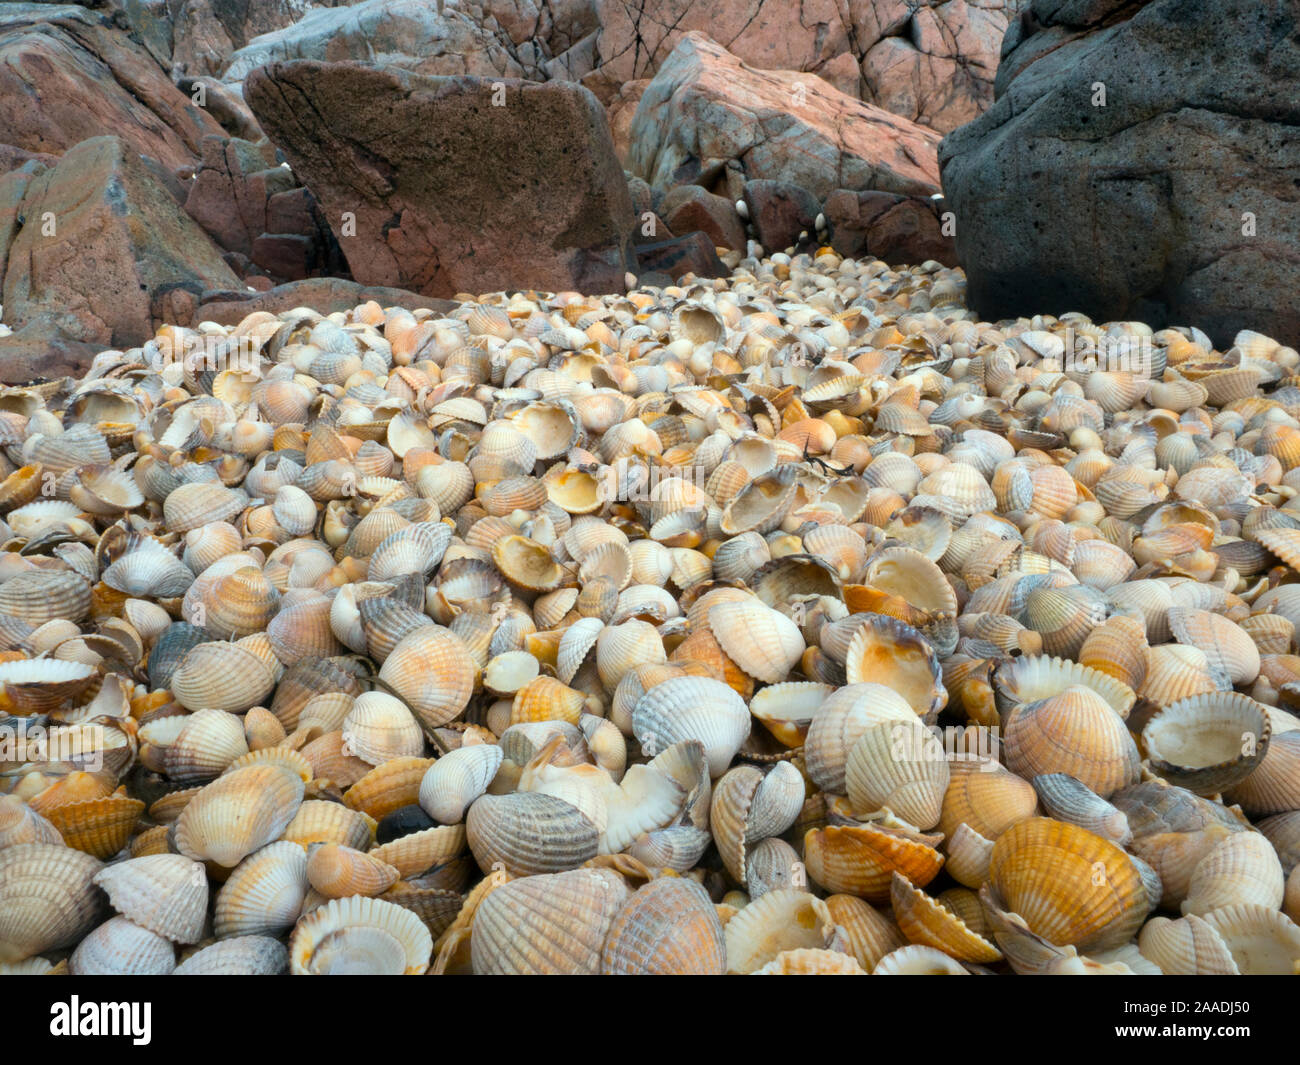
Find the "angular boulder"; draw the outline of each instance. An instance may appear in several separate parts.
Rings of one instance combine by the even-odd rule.
[[[188,191],[185,207],[188,214],[197,221],[223,249],[245,255],[251,254],[253,241],[267,230],[267,204],[270,197],[293,187],[295,183],[292,173],[275,163],[273,149],[267,144],[256,144],[242,139],[211,136],[203,142],[201,166]]]
[[[908,195],[930,195],[938,190],[937,133],[846,95],[815,76],[792,71],[752,69],[702,33],[688,33],[662,65],[641,98],[630,131],[629,170],[660,188],[691,182],[734,199],[740,190],[730,182],[729,171],[740,180],[766,179],[801,186],[820,201],[836,188],[877,189]]]
[[[1150,2],[1034,0],[1025,24],[1009,37],[997,102],[984,116],[947,137],[941,151],[944,193],[955,218],[957,251],[968,276],[967,301],[987,319],[1078,310],[1097,320],[1138,319],[1157,327],[1172,324],[1198,325],[1219,345],[1229,344],[1238,329],[1254,329],[1294,346],[1300,339],[1300,202],[1296,175],[1300,173],[1300,94],[1300,43],[1294,11],[1252,0],[1157,0]]]
[[[744,226],[732,201],[708,192],[699,186],[684,185],[675,187],[666,193],[660,205],[660,210],[669,229],[675,233],[688,233],[699,230],[705,232],[716,246],[742,251],[746,249],[746,235]]]
[[[144,343],[160,322],[172,320],[175,308],[191,307],[205,289],[237,287],[238,279],[223,262],[219,251],[122,138],[93,137],[66,152],[56,166],[43,169],[37,162],[0,180],[0,220],[12,211],[13,223],[0,226],[4,321],[19,331],[36,323],[54,323],[67,339],[123,348]]]
[[[171,171],[194,163],[203,135],[222,133],[221,125],[174,86],[152,55],[115,25],[112,17],[72,5],[0,4],[0,143],[31,152],[60,154],[86,139],[109,133],[123,138],[137,152],[154,159]]]
[[[936,206],[936,201],[876,191],[856,192],[837,190],[826,201],[823,208],[832,246],[841,256],[857,259],[868,255],[894,265],[918,265],[928,260],[935,260],[947,266],[955,266],[957,262],[953,240],[944,234],[941,213]]]
[[[716,278],[728,276],[729,271],[719,257],[709,237],[701,230],[666,240],[638,245],[636,250],[638,258],[638,283],[644,285],[664,285],[678,281],[688,274],[701,278]]]
[[[403,288],[432,297],[526,287],[605,293],[624,290],[624,274],[635,271],[632,245],[634,218],[626,182],[615,155],[603,109],[591,92],[570,82],[540,84],[463,77],[435,78],[353,64],[299,61],[258,68],[245,81],[245,96],[264,129],[320,203],[358,282]]]
[[[806,190],[796,185],[760,179],[747,182],[744,187],[743,199],[759,241],[768,252],[783,251],[814,235],[819,206],[817,199]]]

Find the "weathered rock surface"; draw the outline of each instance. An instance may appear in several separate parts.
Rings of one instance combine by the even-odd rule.
[[[220,125],[174,86],[153,57],[117,27],[110,16],[73,5],[0,4],[0,143],[31,152],[61,154],[83,140],[109,133],[123,138],[137,152],[151,157],[173,170],[194,162],[203,135],[222,132]]]
[[[688,233],[698,230],[707,233],[714,245],[744,251],[746,247],[745,229],[732,201],[708,192],[700,186],[685,185],[673,188],[665,194],[659,208],[669,229],[675,233]]]
[[[153,328],[208,289],[237,287],[239,281],[222,260],[218,250],[122,138],[103,137],[87,140],[66,152],[55,167],[46,168],[34,162],[0,179],[0,218],[13,220],[0,226],[0,262],[3,266],[4,321],[19,330],[35,325],[57,329],[66,339],[120,347],[140,344],[152,334]]]
[[[743,199],[748,209],[749,218],[763,247],[770,251],[779,251],[795,245],[815,232],[814,224],[819,211],[818,200],[804,188],[783,182],[759,179],[747,182],[744,187]]]
[[[488,77],[520,77],[540,75],[537,65],[522,65],[496,35],[471,15],[447,5],[442,15],[430,0],[366,0],[353,6],[315,9],[290,26],[259,37],[231,55],[222,78],[227,81],[242,81],[253,69],[272,62],[300,59],[329,61],[360,60],[427,75],[476,75]]]
[[[860,62],[863,99],[944,133],[975,119],[991,105],[1001,43],[1010,22],[1015,21],[1018,0],[929,0],[923,3],[890,0],[849,4],[854,16],[854,39],[864,47]]]
[[[1001,40],[1021,0],[803,0],[799,3],[777,3],[772,0],[596,0],[600,23],[597,68],[587,83],[605,82],[611,92],[629,80],[654,76],[690,31],[703,31],[751,67],[816,73],[835,87],[944,133],[975,117],[990,105]]]
[[[877,191],[855,192],[837,189],[826,201],[823,207],[832,247],[843,257],[858,258],[869,255],[895,265],[909,264],[916,265],[932,259],[950,267],[958,264],[952,239],[944,234],[941,215],[933,200]]]
[[[291,25],[313,9],[338,7],[350,0],[166,0],[166,23],[169,27],[169,61],[184,74],[217,76],[222,72],[232,53],[242,48],[255,38]],[[138,26],[142,20],[137,16],[131,21]]]
[[[1138,319],[1155,325],[1195,323],[1222,345],[1241,328],[1254,329],[1294,345],[1300,337],[1300,194],[1300,94],[1300,43],[1294,11],[1246,0],[1160,1],[1139,5],[1110,0],[1034,0],[1028,30],[1010,38],[998,100],[988,114],[946,138],[941,153],[945,195],[956,216],[956,245],[968,276],[968,302],[986,318],[1077,310],[1099,320]]]
[[[632,123],[629,169],[659,188],[690,182],[735,199],[746,180],[768,179],[800,186],[821,200],[836,188],[877,189],[908,195],[929,195],[938,190],[937,133],[843,94],[817,77],[792,71],[758,70],[746,65],[702,33],[687,34],[646,89]]]
[[[710,239],[704,232],[696,231],[667,240],[637,245],[636,251],[638,258],[637,275],[639,284],[666,284],[677,281],[687,274],[705,278],[726,277],[728,270],[717,254]]]
[[[626,183],[614,153],[603,109],[589,91],[566,81],[543,84],[470,78],[427,78],[390,69],[300,61],[259,68],[245,82],[246,98],[273,142],[284,151],[298,176],[320,201],[356,280],[438,296],[529,286],[553,290],[622,291],[624,274],[634,269],[631,247],[634,218]],[[503,106],[493,106],[494,85],[501,85]]]

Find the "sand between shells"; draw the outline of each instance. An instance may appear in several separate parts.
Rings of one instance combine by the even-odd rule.
[[[125,974],[272,973],[1294,973],[1300,954],[1300,656],[1293,654],[1300,611],[1300,354],[1248,331],[1220,351],[1200,331],[1049,317],[990,324],[966,310],[960,271],[846,260],[826,251],[743,262],[729,279],[599,298],[544,292],[467,298],[450,318],[366,304],[347,314],[255,313],[235,327],[164,328],[145,348],[101,354],[85,378],[0,390],[0,726],[0,972]],[[1079,338],[1143,364],[1075,361]]]

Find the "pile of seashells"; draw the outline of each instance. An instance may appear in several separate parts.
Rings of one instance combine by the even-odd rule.
[[[145,348],[101,353],[85,378],[0,390],[0,973],[204,973],[1293,973],[1300,959],[1300,656],[1294,654],[1300,611],[1300,354],[1252,332],[1221,352],[1199,331],[1048,317],[989,325],[965,309],[961,271],[845,260],[825,250],[742,262],[729,279],[603,297],[532,293],[466,298],[449,318],[366,304],[347,314],[255,313],[235,327],[164,328]],[[1079,339],[1142,354],[1140,369],[1075,363]]]

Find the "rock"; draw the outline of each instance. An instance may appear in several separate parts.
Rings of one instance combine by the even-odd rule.
[[[299,307],[309,307],[321,314],[350,310],[363,303],[372,300],[385,307],[396,306],[412,310],[429,309],[437,316],[447,316],[456,310],[459,304],[441,299],[433,299],[411,292],[393,288],[361,285],[355,282],[337,278],[312,278],[276,286],[264,292],[255,294],[240,289],[205,292],[195,315],[195,321],[209,321],[225,325],[237,324],[250,314],[259,311],[276,314]]]
[[[202,76],[195,77],[181,76],[177,82],[178,88],[211,115],[229,135],[254,142],[261,140],[264,135],[240,94],[228,86],[212,77]]]
[[[816,74],[840,90],[944,133],[975,117],[990,105],[1000,42],[1023,0],[803,0],[796,4],[746,0],[596,0],[600,25],[596,71],[585,82],[597,91],[598,78],[611,96],[627,81],[654,76],[690,32],[705,32],[748,66],[766,70],[789,70]]]
[[[659,209],[669,229],[676,233],[688,233],[698,230],[706,233],[714,245],[744,251],[746,246],[745,228],[732,201],[722,196],[714,195],[697,185],[682,185],[669,190],[664,196]]]
[[[815,235],[815,221],[819,211],[818,199],[806,190],[795,185],[771,180],[756,180],[745,183],[743,198],[760,243],[769,251],[782,251]],[[746,246],[742,243],[730,246],[743,250]]]
[[[233,52],[244,47],[257,37],[291,26],[311,8],[329,8],[347,4],[346,0],[282,0],[170,0],[171,16],[171,63],[183,74],[191,76],[220,75]]]
[[[601,29],[598,45],[601,75],[618,83],[657,74],[680,43],[694,31],[707,33],[714,40],[725,42],[729,50],[749,65],[765,69],[814,71],[852,48],[839,0],[803,0],[798,4],[773,3],[766,0],[636,0],[596,0]]]
[[[644,179],[630,175],[625,172],[629,193],[633,208],[634,214],[640,217],[643,212],[653,210],[655,205],[654,191]]]
[[[13,228],[0,230],[0,261],[4,262],[3,305],[6,322],[20,328],[56,315],[59,327],[69,339],[122,347],[140,344],[153,334],[154,326],[205,289],[231,287],[239,282],[203,231],[189,218],[123,138],[101,137],[88,140],[67,151],[55,167],[19,171],[0,180],[0,204],[12,203],[19,184],[23,185]]]
[[[922,3],[887,0],[883,3],[854,3],[856,40],[868,42],[861,58],[862,99],[941,132],[949,132],[979,116],[993,103],[993,80],[997,70],[1000,44],[1020,0],[928,0]]]
[[[879,189],[910,195],[928,195],[938,190],[937,147],[940,139],[936,133],[839,92],[817,77],[795,72],[751,69],[703,34],[687,34],[647,87],[632,123],[629,169],[659,188],[692,182],[717,193],[730,190],[725,173],[730,165],[739,180],[768,179],[801,186],[820,201],[836,188]]]
[[[237,138],[210,136],[203,141],[201,167],[189,190],[185,205],[186,210],[222,248],[250,256],[254,239],[267,230],[267,204],[270,197],[293,187],[295,179],[289,171],[275,163],[274,149],[268,143],[256,144]]]
[[[0,384],[28,384],[64,376],[83,377],[102,346],[67,338],[58,315],[40,315],[12,334],[0,336]]]
[[[52,165],[58,161],[58,155],[41,152],[32,152],[6,144],[0,144],[0,173],[6,173],[19,168],[29,161],[36,161],[46,165]]]
[[[832,247],[842,256],[855,259],[869,255],[894,265],[917,265],[928,260],[935,260],[947,266],[958,265],[952,239],[943,234],[941,214],[936,207],[936,201],[877,191],[856,192],[837,189],[825,202],[823,209]]]
[[[593,292],[622,291],[624,274],[632,268],[633,213],[627,186],[615,156],[603,109],[589,91],[571,83],[538,84],[470,78],[427,78],[397,70],[301,61],[272,64],[251,74],[244,87],[247,100],[274,143],[284,151],[296,173],[319,200],[356,280],[365,284],[390,285],[433,296],[526,287]],[[491,105],[498,84],[504,106]]]
[[[0,142],[30,152],[61,154],[82,141],[108,132],[125,140],[134,151],[152,157],[172,171],[195,161],[203,135],[222,132],[220,125],[174,86],[148,52],[116,27],[109,16],[70,5],[4,4],[0,6]]]
[[[235,271],[247,280],[250,275],[265,271],[278,281],[300,280],[318,272],[337,272],[344,264],[338,246],[310,191],[296,184],[297,179],[288,168],[275,163],[276,150],[265,140],[255,144],[236,138],[205,138],[203,163],[185,202],[186,210],[224,250],[241,256],[248,265]]]
[[[941,153],[945,194],[956,217],[956,245],[968,278],[968,303],[988,320],[1028,313],[1083,312],[1098,321],[1135,318],[1153,325],[1196,324],[1222,347],[1245,327],[1292,345],[1300,344],[1300,206],[1295,175],[1300,172],[1300,110],[1295,93],[1280,88],[1300,83],[1300,47],[1292,13],[1250,0],[1155,0],[1126,18],[1110,4],[1035,0],[1030,13],[1044,28],[1020,36],[1004,62],[1012,70],[990,112],[946,138]],[[1103,11],[1100,29],[1091,26],[1098,7]]]
[[[316,244],[310,236],[286,233],[263,233],[253,240],[251,258],[255,265],[265,270],[274,277],[291,280],[300,280],[309,276],[315,267],[316,259]]]
[[[656,284],[648,275],[661,274],[675,282],[689,273],[701,278],[714,278],[727,276],[729,271],[719,258],[707,234],[698,231],[664,241],[638,245],[636,249],[638,268],[634,272],[639,284]]]
[[[607,106],[607,113],[616,152],[621,161],[626,161],[629,156],[631,144],[631,126],[634,115],[646,88],[650,83],[650,78],[626,82]]]
[[[441,15],[430,0],[366,0],[352,6],[313,9],[290,26],[262,35],[231,55],[222,77],[229,82],[243,81],[253,69],[273,62],[301,59],[340,61],[354,59],[425,75],[477,75],[487,77],[542,77],[539,67],[522,65],[502,42],[470,14],[449,5]]]

